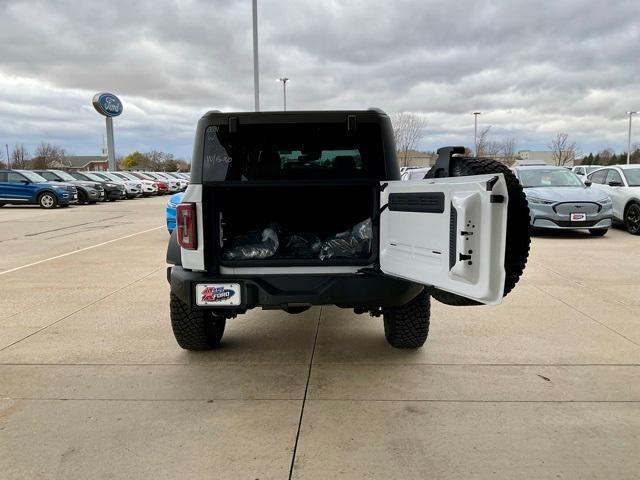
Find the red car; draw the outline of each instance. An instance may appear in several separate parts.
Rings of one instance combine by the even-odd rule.
[[[128,173],[130,173],[140,179],[148,180],[154,182],[157,187],[157,195],[163,195],[169,193],[169,189],[168,185],[164,182],[156,179],[144,174],[144,172],[139,172],[133,171]]]

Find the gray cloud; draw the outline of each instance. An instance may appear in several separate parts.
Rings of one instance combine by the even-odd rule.
[[[327,2],[266,0],[260,2],[261,103],[264,109],[280,109],[282,87],[274,80],[283,73],[292,79],[287,89],[290,109],[362,108],[377,106],[391,112],[406,110],[424,113],[430,121],[423,148],[472,143],[472,110],[482,110],[481,125],[491,124],[494,137],[516,136],[520,147],[544,148],[557,130],[567,131],[585,151],[610,146],[621,151],[626,143],[626,109],[640,109],[640,26],[640,4],[636,0],[605,3],[585,0],[488,2],[484,1],[437,2],[416,0]],[[125,112],[116,122],[118,153],[134,149],[161,148],[188,158],[195,122],[206,109],[247,110],[253,109],[250,1],[180,1],[166,2],[6,1],[0,2],[0,142],[34,145],[41,140],[54,141],[79,154],[96,152],[102,141],[103,120],[91,109],[90,98],[96,91],[111,90],[124,100]]]

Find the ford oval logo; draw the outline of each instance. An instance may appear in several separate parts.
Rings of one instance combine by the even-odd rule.
[[[122,103],[115,95],[105,92],[94,95],[93,100],[93,105],[96,110],[101,114],[105,116],[112,117],[118,116],[122,113],[123,109]]]

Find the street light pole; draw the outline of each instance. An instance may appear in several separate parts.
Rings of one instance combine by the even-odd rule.
[[[258,47],[258,37],[257,0],[252,0],[253,31],[253,57],[254,79],[254,106],[256,112],[260,111],[259,92],[259,70]]]
[[[632,122],[632,118],[633,114],[637,114],[639,112],[635,111],[628,111],[627,113],[629,116],[628,138],[627,161],[627,164],[630,164],[631,144],[631,136]]]
[[[9,153],[8,144],[5,144],[7,155],[7,167],[9,170],[10,166],[10,160]]]
[[[478,154],[477,149],[477,119],[481,112],[473,112],[474,118],[474,153],[477,157]]]
[[[284,111],[288,110],[287,109],[286,100],[286,84],[289,79],[286,77],[282,77],[277,79],[279,80],[278,81],[282,82],[283,86],[283,101]]]

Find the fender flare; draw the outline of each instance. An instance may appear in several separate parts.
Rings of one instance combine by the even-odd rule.
[[[172,233],[168,244],[166,258],[166,262],[169,264],[180,266],[182,265],[181,260],[181,248],[177,240],[177,228]]]

